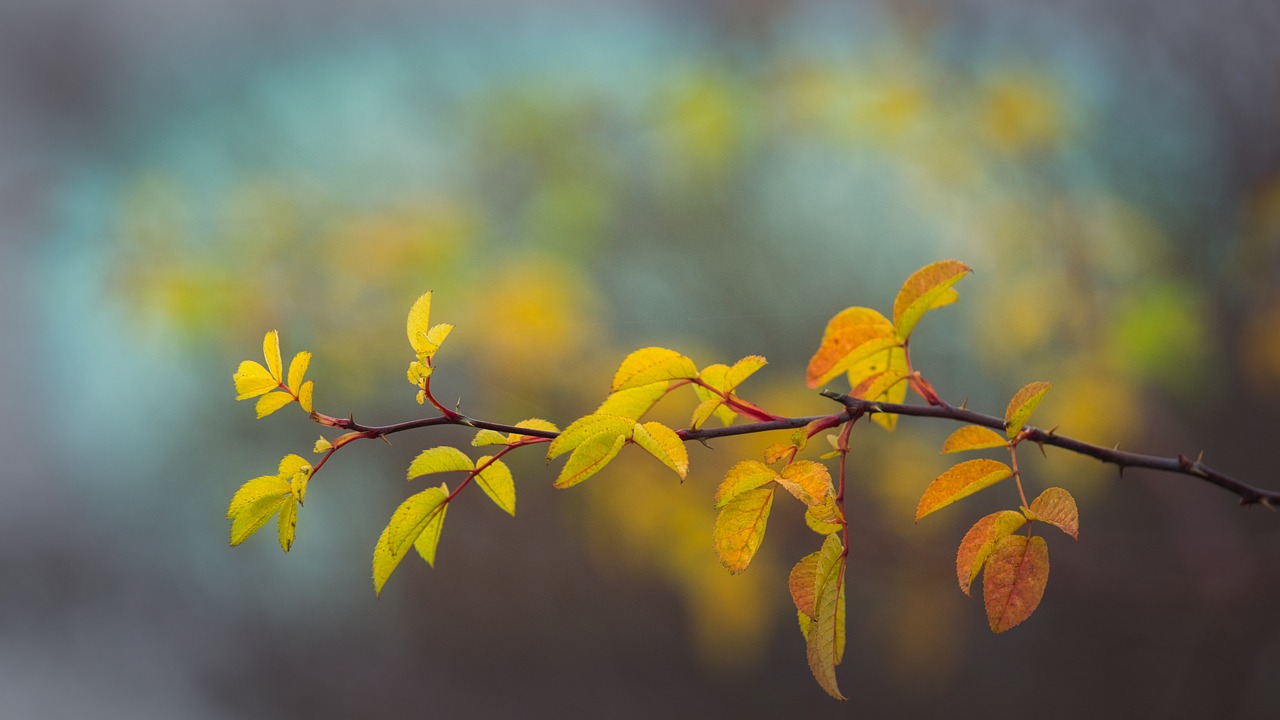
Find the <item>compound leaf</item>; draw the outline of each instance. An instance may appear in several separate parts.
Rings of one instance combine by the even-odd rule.
[[[739,493],[723,505],[716,519],[713,531],[713,544],[719,560],[732,573],[739,573],[747,568],[762,543],[774,496],[774,488],[770,486],[756,488]]]
[[[1042,521],[1057,527],[1074,539],[1078,540],[1079,519],[1077,505],[1072,495],[1064,488],[1052,487],[1047,489],[1031,503],[1029,510],[1031,519]]]
[[[423,475],[442,472],[472,470],[474,466],[470,458],[459,450],[450,446],[440,446],[422,451],[411,463],[407,472],[407,479],[411,480]]]
[[[1009,535],[998,542],[986,563],[983,588],[985,605],[989,623],[993,632],[1000,633],[1021,623],[1032,614],[1040,602],[1046,587],[1049,570],[1047,545],[1043,538],[1037,536],[1029,539],[1023,535]]]
[[[811,359],[806,372],[806,383],[811,388],[816,388],[842,373],[858,362],[880,351],[900,344],[894,326],[884,316],[872,309],[860,307],[851,307],[839,313],[828,323],[818,350]]]
[[[697,376],[697,368],[689,358],[675,351],[659,347],[650,347],[634,351],[623,360],[613,380],[611,387],[612,392],[664,381],[683,379],[690,379]]]
[[[969,596],[972,583],[1000,541],[1015,532],[1026,523],[1026,519],[1022,514],[1015,511],[1000,511],[982,518],[971,527],[962,540],[957,553],[956,560],[957,579],[961,590]]]
[[[1037,381],[1027,384],[1014,395],[1007,408],[1005,416],[1007,436],[1012,439],[1018,434],[1051,386],[1048,382]]]
[[[942,453],[947,454],[964,451],[1002,447],[1006,445],[1006,439],[991,429],[975,425],[968,425],[955,430],[944,442]]]
[[[926,489],[918,505],[916,516],[917,521],[931,513],[967,496],[1012,476],[1012,471],[1009,466],[1001,462],[987,459],[976,459],[957,464],[933,481]]]
[[[894,307],[894,323],[899,337],[904,341],[908,339],[916,323],[928,311],[948,305],[959,298],[952,286],[972,270],[966,264],[954,260],[946,260],[933,263],[918,270],[905,281],[895,300]]]

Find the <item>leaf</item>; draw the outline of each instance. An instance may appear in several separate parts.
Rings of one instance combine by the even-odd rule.
[[[500,460],[492,460],[488,455],[477,460],[476,466],[485,468],[476,475],[475,480],[488,497],[500,508],[514,517],[515,511],[516,493],[512,475],[508,467]]]
[[[485,429],[480,429],[471,442],[471,446],[504,445],[508,443],[508,436],[493,430]]]
[[[287,387],[294,393],[298,393],[311,357],[311,353],[304,351],[296,354],[291,361],[289,366]]]
[[[901,344],[893,325],[881,314],[868,308],[851,307],[834,316],[827,326],[819,348],[811,359],[806,372],[807,387],[815,388],[829,381],[858,362],[884,349]]]
[[[751,355],[741,359],[730,368],[726,376],[726,391],[732,391],[746,379],[767,364],[767,360],[763,356]]]
[[[961,590],[969,596],[972,582],[980,571],[999,542],[1019,529],[1026,523],[1026,518],[1020,513],[1013,511],[1000,511],[984,517],[972,526],[961,541],[956,558],[957,579]]]
[[[431,327],[426,336],[426,344],[432,356],[437,351],[451,332],[454,326],[448,323],[442,323]]]
[[[296,528],[298,504],[295,498],[287,498],[279,510],[278,523],[278,540],[283,551],[287,553],[290,549],[294,541]]]
[[[845,602],[844,581],[846,556],[840,541],[833,535],[829,535],[825,541],[816,561],[814,615],[806,636],[807,655],[810,668],[816,680],[835,699],[845,699],[838,687],[834,667],[841,662],[845,644]]]
[[[547,459],[551,460],[575,448],[596,435],[605,434],[629,438],[637,425],[634,419],[619,416],[603,414],[592,414],[580,418],[572,423],[548,445]]]
[[[421,361],[429,357],[433,349],[428,341],[427,336],[429,331],[430,313],[432,293],[428,291],[418,298],[411,307],[407,319],[406,331],[409,343]]]
[[[468,471],[474,468],[471,459],[459,450],[450,446],[438,446],[421,452],[411,463],[407,472],[407,479],[411,480],[423,475],[442,472],[457,471]]]
[[[1031,519],[1048,523],[1058,528],[1078,541],[1079,518],[1077,505],[1073,497],[1067,490],[1055,486],[1047,489],[1031,503],[1029,510]]]
[[[986,564],[983,589],[988,622],[993,632],[1000,633],[1021,623],[1032,614],[1040,602],[1047,584],[1049,569],[1047,545],[1043,538],[1037,536],[1029,539],[1023,535],[1010,535],[1001,540],[996,546]]]
[[[665,380],[690,379],[697,376],[697,368],[689,358],[673,350],[657,347],[650,347],[634,351],[625,358],[614,377],[611,387],[612,392],[641,386]]]
[[[764,461],[768,464],[773,464],[784,458],[797,449],[794,445],[779,443],[772,443],[765,448],[764,453]]]
[[[847,371],[852,395],[872,401],[899,403],[905,401],[908,385],[904,379],[909,375],[905,351],[901,346],[895,345],[883,351],[877,352],[853,364]],[[872,421],[891,431],[896,427],[897,414],[877,413],[871,416]]]
[[[716,508],[722,508],[740,494],[760,487],[775,480],[777,476],[773,469],[757,461],[740,461],[730,468],[718,488],[715,497]]]
[[[578,445],[573,451],[553,486],[561,489],[571,487],[594,475],[616,456],[626,442],[626,436],[608,432],[601,432]]]
[[[788,579],[788,586],[794,603],[798,611],[811,620],[815,614],[815,600],[817,580],[818,562],[821,551],[817,551],[802,558],[790,571]]]
[[[968,425],[955,430],[945,441],[941,453],[948,454],[963,451],[1003,447],[1007,444],[1006,439],[989,428],[975,425]]]
[[[227,519],[232,521],[230,536],[230,545],[236,546],[242,543],[267,522],[292,495],[291,484],[275,475],[255,478],[242,485],[233,496],[227,511]]]
[[[283,381],[281,353],[280,352],[278,331],[274,330],[265,334],[263,346],[264,354],[267,364],[267,368],[273,378],[279,383]]]
[[[840,523],[841,517],[839,509],[833,498],[828,497],[826,502],[820,505],[807,507],[804,518],[807,526],[815,532],[821,535],[828,535],[840,531],[843,527]]]
[[[247,360],[241,362],[233,378],[237,394],[236,400],[244,400],[264,394],[278,387],[280,383],[271,376],[268,370],[259,363]]]
[[[635,429],[632,440],[676,473],[682,480],[686,478],[688,467],[688,456],[686,447],[675,431],[657,422],[647,422]]]
[[[918,270],[907,279],[897,295],[894,305],[894,323],[899,337],[905,341],[918,321],[926,312],[955,302],[959,298],[952,286],[972,270],[966,264],[954,260],[946,260],[933,263]]]
[[[255,408],[256,414],[258,419],[268,416],[294,400],[294,397],[288,393],[283,391],[269,393],[259,398]]]
[[[322,436],[320,436],[313,446],[313,453],[317,454],[326,452],[332,448],[331,444],[327,439]]]
[[[434,516],[429,519],[418,538],[414,542],[414,547],[420,556],[430,567],[434,567],[434,563],[438,546],[442,533],[443,522],[447,513],[448,504],[444,503]],[[448,491],[447,486],[441,486],[447,496]]]
[[[726,426],[731,423],[737,414],[725,407],[721,398],[714,396],[708,391],[696,385],[694,391],[701,397],[706,396],[695,409],[691,418],[690,425],[691,429],[699,429],[713,415],[717,415]]]
[[[656,382],[611,393],[601,405],[596,409],[594,414],[602,414],[619,416],[637,420],[652,408],[667,392],[671,382],[667,380],[661,380]]]
[[[559,433],[560,431],[556,425],[548,421],[537,418],[531,418],[516,422],[515,427],[524,429],[544,431],[554,433]],[[515,443],[528,438],[535,438],[540,436],[522,434],[515,432],[511,432],[508,437],[508,443]]]
[[[1004,463],[987,459],[976,459],[957,464],[933,481],[926,489],[918,505],[916,516],[917,521],[929,514],[967,496],[1012,476],[1012,470]]]
[[[760,546],[765,532],[774,494],[774,487],[757,488],[740,493],[724,504],[715,522],[713,533],[713,544],[721,563],[732,573],[739,573],[747,568]]]
[[[379,595],[387,580],[406,554],[428,527],[447,507],[448,492],[444,487],[433,487],[409,497],[397,508],[376,544],[373,556],[373,579],[375,591]],[[439,531],[437,527],[434,540],[431,544],[431,554],[434,558],[434,542],[438,542]]]
[[[1028,384],[1018,391],[1011,400],[1007,408],[1005,416],[1007,434],[1010,439],[1014,438],[1026,424],[1029,418],[1051,386],[1048,382],[1037,381]]]
[[[313,411],[313,381],[305,381],[302,385],[299,391],[298,401],[302,409],[309,414]]]
[[[410,363],[407,369],[406,374],[408,382],[416,387],[421,388],[426,378],[430,377],[434,371],[433,366],[424,365],[421,361],[415,360]]]
[[[304,501],[306,482],[312,470],[312,466],[301,456],[294,454],[289,454],[282,459],[278,466],[278,477],[290,481],[294,496],[300,501]]]
[[[832,495],[834,490],[830,473],[825,466],[815,462],[802,460],[794,462],[784,467],[775,481],[803,503],[809,506],[819,505]]]

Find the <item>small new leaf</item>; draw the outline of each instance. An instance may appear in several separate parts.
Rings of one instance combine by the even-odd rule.
[[[899,337],[904,341],[908,339],[915,325],[926,312],[954,303],[959,298],[952,286],[971,270],[966,264],[954,260],[934,262],[918,270],[905,281],[895,300],[894,307],[894,323]]]
[[[732,573],[739,573],[747,568],[762,543],[774,496],[774,486],[756,488],[739,493],[723,505],[716,519],[713,531],[713,544],[720,562]]]
[[[449,446],[439,446],[421,452],[412,462],[407,471],[407,479],[411,480],[422,475],[443,472],[472,470],[474,466],[470,458],[456,448]]]
[[[839,313],[828,323],[818,350],[811,359],[806,372],[807,387],[814,388],[824,384],[862,360],[878,352],[900,344],[894,326],[884,316],[872,309],[860,307],[851,307]]]
[[[978,459],[963,462],[951,468],[932,482],[926,489],[918,505],[916,516],[917,521],[931,513],[985,488],[1012,476],[1012,471],[1009,466],[1001,462],[987,459]]]
[[[1045,522],[1058,528],[1078,541],[1079,519],[1077,505],[1073,497],[1067,490],[1055,486],[1047,489],[1031,503],[1028,515],[1030,519]]]
[[[1051,386],[1048,382],[1037,381],[1027,384],[1014,395],[1007,408],[1005,418],[1007,436],[1011,439],[1017,435],[1026,424],[1029,418]]]
[[[611,393],[658,382],[681,379],[690,379],[697,376],[697,368],[689,358],[673,350],[657,347],[650,347],[634,351],[624,359],[615,375],[611,387]]]
[[[1003,447],[1007,444],[1006,439],[991,429],[975,425],[967,425],[956,430],[945,440],[941,453],[948,454],[963,451]]]
[[[379,595],[387,580],[408,551],[419,539],[433,522],[437,522],[432,538],[428,537],[429,553],[422,553],[425,559],[434,560],[434,549],[439,537],[439,523],[447,506],[448,491],[442,486],[427,489],[408,498],[397,508],[376,544],[373,556],[373,579],[375,591]]]
[[[516,494],[512,475],[508,467],[501,460],[492,460],[488,455],[477,461],[476,466],[485,468],[476,475],[476,481],[488,497],[500,508],[509,514],[514,516],[515,512]]]
[[[961,541],[956,558],[957,579],[961,590],[969,596],[972,583],[1000,541],[1015,532],[1026,523],[1026,519],[1022,514],[1015,511],[1000,511],[982,518],[973,525]]]
[[[1008,536],[997,543],[986,564],[983,587],[985,605],[989,623],[993,632],[1000,633],[1021,623],[1032,614],[1042,599],[1047,583],[1049,568],[1047,545],[1043,538],[1037,536],[1029,539],[1021,534]]]

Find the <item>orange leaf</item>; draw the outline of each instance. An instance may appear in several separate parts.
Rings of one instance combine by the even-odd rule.
[[[975,425],[968,425],[958,429],[949,436],[944,443],[942,453],[948,454],[962,451],[1002,447],[1007,444],[1005,439],[991,429]]]
[[[741,572],[747,568],[762,542],[773,500],[774,488],[770,486],[757,488],[740,493],[724,504],[715,522],[713,530],[713,545],[722,564],[732,573]]]
[[[932,482],[926,489],[918,505],[916,517],[917,521],[929,514],[967,496],[1012,476],[1012,470],[1004,463],[987,459],[977,459],[963,462],[951,468]]]
[[[907,279],[896,297],[894,305],[894,324],[901,339],[906,340],[917,322],[926,312],[955,302],[959,297],[951,287],[971,270],[966,264],[954,260],[948,260],[933,263],[918,270]]]
[[[1028,538],[1022,535],[1009,535],[998,543],[987,562],[984,577],[984,598],[989,624],[993,632],[999,633],[1014,627],[1028,618],[1040,603],[1047,584],[1049,565],[1046,541],[1040,537]]]
[[[824,465],[810,461],[796,461],[783,468],[779,476],[775,478],[776,482],[806,505],[813,506],[820,505],[833,494],[833,486],[830,473]]]
[[[811,359],[806,372],[806,383],[811,388],[815,388],[829,381],[858,362],[884,349],[900,344],[893,325],[884,316],[872,309],[860,307],[851,307],[834,316],[826,328],[819,348]]]
[[[999,542],[1023,526],[1027,520],[1022,514],[1015,511],[1001,511],[987,516],[976,522],[964,536],[956,556],[956,565],[957,577],[960,587],[965,594],[969,595],[972,582],[980,571]]]
[[[1079,519],[1077,505],[1073,497],[1066,489],[1052,487],[1045,490],[1040,496],[1033,500],[1029,509],[1032,519],[1042,521],[1057,527],[1074,539],[1078,540]]]
[[[788,584],[792,598],[799,612],[812,619],[815,613],[814,605],[815,601],[816,581],[819,551],[810,554],[801,559],[793,568],[789,575]]]
[[[649,347],[632,352],[623,360],[612,382],[611,392],[615,392],[667,380],[686,379],[696,377],[698,373],[696,367],[689,358],[675,351],[659,347]]]
[[[1038,381],[1028,384],[1018,391],[1011,400],[1007,408],[1005,416],[1007,434],[1009,438],[1015,437],[1021,430],[1045,394],[1051,387],[1051,383]]]

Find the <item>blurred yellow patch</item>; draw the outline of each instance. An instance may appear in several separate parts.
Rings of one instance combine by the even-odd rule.
[[[661,138],[672,169],[682,175],[687,173],[696,176],[720,174],[728,170],[744,139],[743,119],[751,116],[740,89],[734,86],[730,77],[718,73],[702,72],[685,79],[673,89],[666,109]]]
[[[992,78],[985,88],[982,96],[981,121],[983,132],[991,143],[1002,150],[1017,152],[1050,149],[1063,140],[1066,130],[1063,93],[1052,78],[1028,73],[1008,73]]]

